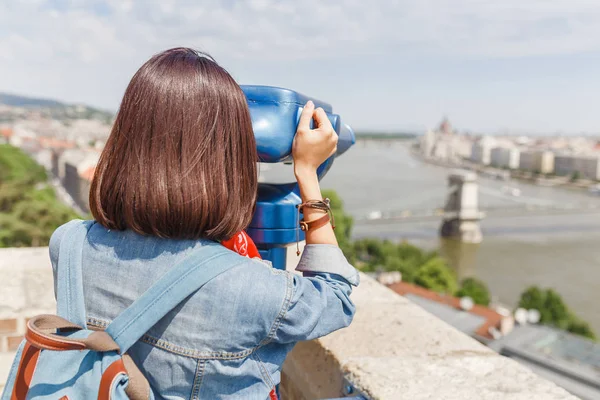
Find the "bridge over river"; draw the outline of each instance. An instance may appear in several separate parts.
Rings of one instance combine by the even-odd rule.
[[[575,202],[560,202],[536,197],[522,196],[520,189],[511,185],[506,185],[500,188],[479,185],[480,202],[488,205],[479,207],[479,210],[483,212],[485,218],[504,218],[530,216],[600,214],[600,202],[595,201]],[[439,207],[420,207],[389,209],[384,211],[374,210],[365,215],[359,215],[355,217],[355,223],[373,225],[391,223],[406,223],[421,221],[441,220],[444,215],[444,199],[440,199]],[[489,197],[493,197],[502,201],[490,202],[484,201]],[[437,188],[434,193],[439,195]]]

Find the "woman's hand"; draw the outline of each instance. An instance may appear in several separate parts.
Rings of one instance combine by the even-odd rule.
[[[293,143],[292,154],[294,162],[294,169],[296,176],[314,173],[321,164],[336,152],[337,148],[338,136],[334,130],[324,110],[320,107],[316,109],[312,101],[308,101],[304,108],[300,117],[296,135]],[[310,129],[310,121],[314,118],[316,125],[315,129]]]
[[[294,169],[300,192],[302,203],[311,200],[322,200],[317,172],[318,167],[337,150],[338,137],[322,108],[315,109],[314,104],[310,100],[305,106],[302,112],[294,141],[292,151],[294,162]],[[306,232],[306,244],[325,244],[338,245],[331,225],[327,224],[318,228],[310,229]],[[312,221],[323,216],[323,212],[316,209],[306,208],[303,213],[304,221]],[[310,122],[313,117],[316,123],[316,129],[310,129]]]

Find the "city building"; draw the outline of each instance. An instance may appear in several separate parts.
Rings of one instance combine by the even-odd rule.
[[[10,142],[10,138],[12,137],[13,133],[12,129],[10,128],[0,128],[0,143],[5,144],[11,143]]]
[[[393,291],[407,298],[427,311],[463,332],[485,343],[507,334],[513,329],[514,323],[513,317],[509,315],[504,315],[488,307],[475,304],[465,308],[460,298],[437,293],[428,289],[405,282],[397,282],[388,286]]]
[[[521,150],[519,158],[519,169],[534,172],[538,172],[543,174],[554,173],[554,153],[546,150]]]
[[[453,129],[451,124],[447,117],[444,117],[444,118],[440,124],[438,130],[440,132],[443,134],[447,135],[451,135],[453,133]]]
[[[501,168],[518,169],[519,167],[520,152],[518,148],[514,147],[496,147],[491,150],[490,157],[490,164],[495,167]]]
[[[436,140],[436,134],[431,130],[427,130],[427,132],[421,137],[420,142],[420,146],[421,152],[426,158],[430,158],[432,155]]]
[[[585,400],[600,399],[600,344],[554,328],[538,325],[520,325],[507,335],[489,344],[490,348],[507,357],[511,358],[527,367],[537,374],[553,382],[580,398]]]
[[[557,154],[555,157],[555,175],[566,176],[571,175],[575,170],[575,156],[571,155],[561,154]]]
[[[448,121],[444,121],[437,131],[428,130],[420,139],[420,147],[422,155],[426,158],[446,163],[454,164],[459,163],[464,159],[470,157],[471,153],[471,143],[469,139],[463,135],[453,134]]]
[[[454,150],[454,154],[461,159],[470,159],[472,155],[472,142],[468,136],[462,135],[454,135],[452,143]]]
[[[93,172],[90,173],[90,168],[94,168],[99,159],[99,153],[95,151],[87,151],[76,149],[64,151],[58,158],[58,177],[62,183],[65,189],[73,199],[79,208],[85,211],[89,211],[89,205],[88,201],[89,195],[90,176],[93,176]]]
[[[580,177],[595,180],[600,180],[600,157],[595,155],[589,155],[557,154],[555,157],[555,174],[563,176],[572,176],[578,173]]]
[[[476,163],[484,165],[489,165],[491,162],[491,151],[496,145],[496,141],[494,138],[487,136],[483,136],[477,141],[472,145],[471,160]]]
[[[53,153],[51,149],[43,148],[33,152],[31,155],[34,160],[48,171],[52,170],[52,165]]]

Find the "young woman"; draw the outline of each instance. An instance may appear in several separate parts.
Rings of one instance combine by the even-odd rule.
[[[91,186],[90,207],[96,223],[90,229],[83,248],[83,284],[88,324],[102,329],[181,259],[212,241],[221,242],[246,228],[251,220],[257,193],[257,153],[249,112],[244,94],[233,78],[210,57],[187,48],[175,48],[154,56],[137,71],[125,92],[113,129],[102,154]],[[286,356],[296,342],[320,337],[350,324],[355,308],[349,297],[352,285],[358,285],[358,273],[346,260],[338,246],[330,224],[317,224],[306,232],[306,246],[297,268],[304,276],[274,269],[262,261],[245,258],[243,263],[216,277],[168,314],[131,348],[129,353],[148,380],[157,399],[266,399],[280,379],[280,370]],[[301,116],[293,148],[294,167],[303,202],[322,199],[316,172],[317,167],[336,151],[337,136],[323,111],[308,101]],[[63,230],[61,226],[52,236],[50,250],[55,273]],[[313,221],[323,216],[323,210],[305,207],[304,220]],[[309,123],[313,118],[316,128],[310,130]]]

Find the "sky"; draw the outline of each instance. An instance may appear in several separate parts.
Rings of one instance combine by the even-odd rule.
[[[208,52],[242,84],[261,84],[290,88],[332,104],[335,112],[357,130],[390,131],[416,131],[436,126],[446,115],[457,129],[481,133],[600,133],[600,0],[303,0],[196,1],[190,0],[13,0],[0,2],[0,91],[62,100],[116,110],[129,79],[144,62],[155,53],[171,47],[186,46]]]

